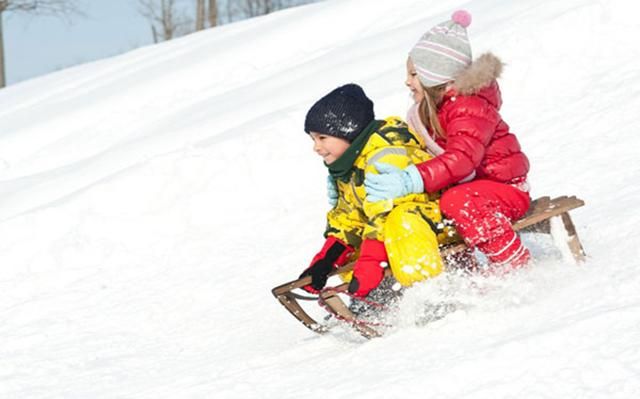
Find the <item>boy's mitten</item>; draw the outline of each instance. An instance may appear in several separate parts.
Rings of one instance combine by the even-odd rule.
[[[334,208],[338,201],[338,192],[336,182],[335,180],[331,175],[327,176],[327,195],[329,204]]]
[[[378,286],[384,277],[384,271],[383,267],[387,265],[388,259],[383,241],[368,239],[363,242],[360,255],[354,266],[352,279],[349,284],[348,291],[358,297],[365,297],[370,291]]]
[[[318,293],[326,284],[329,274],[333,269],[343,265],[353,252],[353,248],[334,237],[330,236],[326,240],[322,250],[312,259],[310,266],[300,275],[300,279],[307,276],[312,276],[312,283],[302,288],[311,293]]]

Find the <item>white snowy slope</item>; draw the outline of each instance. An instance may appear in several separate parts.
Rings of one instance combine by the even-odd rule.
[[[0,90],[0,398],[150,398],[640,398],[640,242],[638,238],[640,189],[640,6],[630,0],[504,1],[346,0],[328,1],[222,27],[28,81]],[[297,277],[321,245],[327,207],[324,184],[326,171],[302,128],[305,113],[314,101],[339,84],[359,82],[376,102],[377,116],[403,115],[410,101],[403,83],[405,55],[425,30],[464,6],[474,17],[469,32],[476,56],[490,49],[508,63],[501,81],[504,100],[503,115],[518,135],[532,163],[533,196],[575,194],[588,204],[572,213],[589,258],[582,267],[567,263],[545,237],[525,236],[538,261],[532,270],[501,280],[436,279],[408,291],[398,327],[383,338],[367,342],[339,328],[325,336],[314,335],[291,317],[269,292],[272,287]],[[443,294],[464,305],[461,310],[426,326],[416,327],[412,320],[422,303],[442,300]]]

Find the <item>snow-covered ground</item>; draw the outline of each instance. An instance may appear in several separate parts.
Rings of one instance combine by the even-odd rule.
[[[423,398],[640,398],[640,211],[640,45],[640,6],[630,0],[505,1],[344,0],[319,3],[219,28],[27,81],[0,91],[0,398]],[[503,280],[438,279],[409,291],[399,326],[383,338],[366,342],[339,328],[325,336],[314,335],[293,319],[271,295],[270,288],[296,277],[321,245],[327,207],[324,188],[326,171],[302,129],[305,112],[314,100],[338,85],[352,81],[361,84],[376,102],[377,116],[403,115],[410,101],[403,83],[405,54],[425,30],[463,6],[475,17],[469,29],[475,55],[491,49],[508,64],[501,82],[505,103],[502,111],[532,161],[533,196],[575,194],[588,203],[572,213],[589,258],[582,267],[566,263],[545,237],[525,237],[538,260],[534,269]],[[416,327],[412,321],[416,305],[439,300],[444,294],[465,305],[463,309],[427,326]]]

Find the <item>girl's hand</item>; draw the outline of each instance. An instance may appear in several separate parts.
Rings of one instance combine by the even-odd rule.
[[[415,165],[409,165],[404,170],[389,164],[376,162],[374,165],[379,174],[369,173],[366,174],[364,183],[367,194],[367,201],[374,202],[401,197],[414,193],[424,193],[424,184],[421,176]]]

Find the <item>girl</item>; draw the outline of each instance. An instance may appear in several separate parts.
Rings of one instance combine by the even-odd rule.
[[[508,265],[515,268],[525,265],[530,260],[530,254],[512,228],[510,223],[526,214],[530,204],[529,188],[526,179],[529,163],[518,142],[500,115],[501,96],[497,81],[502,69],[502,61],[488,52],[472,62],[466,28],[471,22],[470,14],[462,10],[454,13],[451,20],[437,25],[424,34],[410,52],[407,62],[407,79],[405,83],[410,90],[415,103],[409,111],[407,119],[411,128],[422,135],[427,144],[427,149],[436,157],[425,162],[400,170],[391,170],[385,165],[378,165],[379,174],[367,174],[365,184],[369,201],[375,201],[405,195],[419,185],[406,183],[421,180],[425,191],[432,193],[442,189],[446,189],[440,200],[441,210],[446,217],[453,220],[458,231],[470,248],[476,247],[485,254],[493,267]]]

